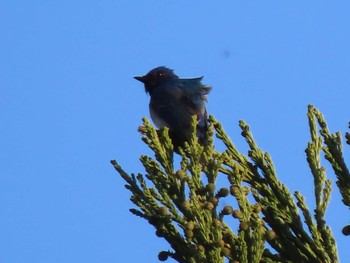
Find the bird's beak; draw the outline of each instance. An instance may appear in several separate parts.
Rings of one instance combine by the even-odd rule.
[[[139,81],[143,83],[147,82],[146,81],[146,77],[144,76],[135,76],[134,78]]]

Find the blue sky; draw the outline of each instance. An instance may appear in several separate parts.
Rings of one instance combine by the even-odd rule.
[[[144,74],[154,67],[164,65],[173,68],[180,77],[205,76],[203,82],[214,87],[208,98],[208,112],[220,120],[239,149],[246,151],[247,147],[238,129],[238,120],[243,119],[248,123],[259,145],[272,155],[279,177],[292,191],[298,190],[305,195],[309,208],[314,209],[313,187],[304,152],[309,137],[306,113],[308,104],[314,104],[325,116],[331,131],[346,131],[350,115],[349,99],[350,73],[350,1],[261,1],[256,3],[245,1],[65,1],[15,1],[0,2],[0,84],[1,88],[0,171],[0,261],[8,263],[35,262],[156,262],[158,251],[168,249],[167,243],[156,237],[151,226],[127,211],[132,205],[123,181],[108,162],[114,158],[129,172],[144,172],[137,158],[142,154],[150,152],[140,139],[137,129],[142,117],[148,117],[148,98],[142,86],[131,77]],[[334,183],[334,189],[327,219],[337,239],[340,258],[343,262],[350,257],[349,238],[342,237],[341,228],[349,222],[349,210],[341,204],[341,199]],[[335,182],[335,177],[328,165],[328,176]],[[346,159],[349,160],[349,147],[345,146]]]

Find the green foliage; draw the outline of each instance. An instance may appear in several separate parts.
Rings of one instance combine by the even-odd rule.
[[[325,169],[321,164],[321,153],[325,153],[325,157],[331,164],[337,177],[337,184],[343,197],[344,204],[350,206],[350,179],[349,172],[343,158],[340,133],[330,134],[322,116],[314,107],[309,106],[308,115],[311,138],[306,150],[307,160],[314,179],[315,191],[315,210],[312,214],[306,204],[303,197],[299,192],[292,193],[278,180],[270,155],[259,148],[253,138],[249,128],[243,121],[239,123],[243,136],[249,147],[248,155],[240,153],[222,128],[221,124],[212,117],[209,118],[210,128],[208,133],[209,143],[204,147],[199,144],[194,131],[191,139],[179,153],[181,157],[180,163],[174,166],[174,151],[166,128],[157,132],[146,118],[140,129],[143,141],[154,151],[154,158],[144,155],[140,159],[147,174],[128,175],[115,160],[111,161],[115,168],[126,182],[125,187],[131,191],[131,200],[137,208],[129,209],[132,213],[147,220],[156,230],[156,235],[167,240],[173,251],[163,251],[158,254],[159,261],[165,261],[170,257],[178,262],[187,263],[203,262],[214,263],[224,262],[225,258],[233,262],[338,262],[336,244],[331,231],[324,218],[331,194],[331,181],[326,179]],[[213,133],[224,143],[225,149],[222,153],[214,149]],[[227,179],[227,187],[218,187],[218,177]],[[194,118],[192,128],[197,126]],[[350,141],[350,135],[346,134],[348,142]],[[229,225],[234,219],[237,223]],[[321,129],[318,135],[317,126]],[[233,205],[223,205],[229,203]]]

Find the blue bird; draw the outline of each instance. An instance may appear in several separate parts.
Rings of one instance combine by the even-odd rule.
[[[207,141],[206,135],[207,127],[207,114],[205,104],[207,100],[206,95],[211,91],[211,87],[205,85],[201,83],[202,77],[187,79],[180,79],[171,69],[164,67],[158,67],[153,69],[145,75],[134,77],[135,79],[144,83],[146,93],[150,94],[150,101],[149,108],[151,117],[153,121],[158,128],[162,128],[165,126],[169,128],[169,135],[175,148],[179,146],[183,146],[183,143],[191,137],[190,130],[193,115],[196,115],[198,120],[197,131],[198,140],[202,145],[206,145]]]

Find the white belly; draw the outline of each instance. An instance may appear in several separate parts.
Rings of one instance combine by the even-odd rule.
[[[152,111],[152,107],[149,108],[150,112],[150,113],[152,120],[154,123],[159,129],[165,127],[163,126],[167,126],[167,125],[158,115],[153,109]]]

